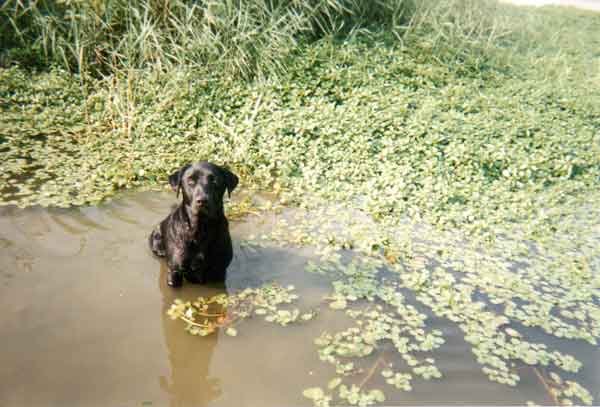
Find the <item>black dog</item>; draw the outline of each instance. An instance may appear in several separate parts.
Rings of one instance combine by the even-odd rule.
[[[182,286],[183,278],[193,283],[204,283],[208,281],[224,281],[227,269],[233,257],[233,250],[227,220],[224,215],[223,206],[223,198],[225,190],[230,194],[238,184],[238,177],[227,169],[208,162],[201,162],[193,164],[189,164],[169,176],[169,183],[177,195],[182,191],[182,202],[154,229],[149,238],[150,248],[155,255],[166,258],[168,267],[167,282],[172,287]]]

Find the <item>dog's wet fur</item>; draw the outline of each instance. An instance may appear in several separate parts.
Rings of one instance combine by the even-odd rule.
[[[188,164],[169,176],[169,183],[177,195],[182,194],[182,201],[152,232],[149,237],[150,248],[156,256],[165,257],[168,266],[167,283],[173,287],[182,286],[184,279],[193,283],[221,282],[225,280],[227,268],[233,258],[233,250],[226,217],[223,208],[223,197],[226,190],[230,194],[238,185],[238,177],[226,168],[207,162],[200,162],[193,164]]]

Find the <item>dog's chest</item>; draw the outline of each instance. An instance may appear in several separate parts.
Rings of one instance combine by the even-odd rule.
[[[193,228],[188,228],[186,231],[186,240],[185,238],[187,249],[195,252],[200,251],[205,252],[208,248],[212,240],[214,240],[214,230],[211,231],[212,228],[205,224],[200,224]]]

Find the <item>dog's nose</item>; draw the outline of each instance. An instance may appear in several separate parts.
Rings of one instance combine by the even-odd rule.
[[[203,206],[207,205],[208,201],[208,198],[206,197],[198,197],[196,200],[196,201],[199,205]]]

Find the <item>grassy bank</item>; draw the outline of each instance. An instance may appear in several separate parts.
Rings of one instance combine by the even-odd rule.
[[[375,3],[364,0],[334,0],[284,1],[263,0],[243,1],[230,0],[201,2],[152,0],[71,0],[63,2],[47,1],[23,2],[19,0],[11,0],[1,7],[3,20],[0,28],[4,33],[3,60],[16,60],[33,66],[54,63],[74,72],[100,75],[127,69],[169,69],[184,65],[189,67],[218,69],[229,74],[248,78],[269,76],[286,70],[289,57],[293,55],[300,44],[311,42],[328,35],[347,35],[352,32],[375,26],[399,33],[415,14],[415,0],[379,0]]]

